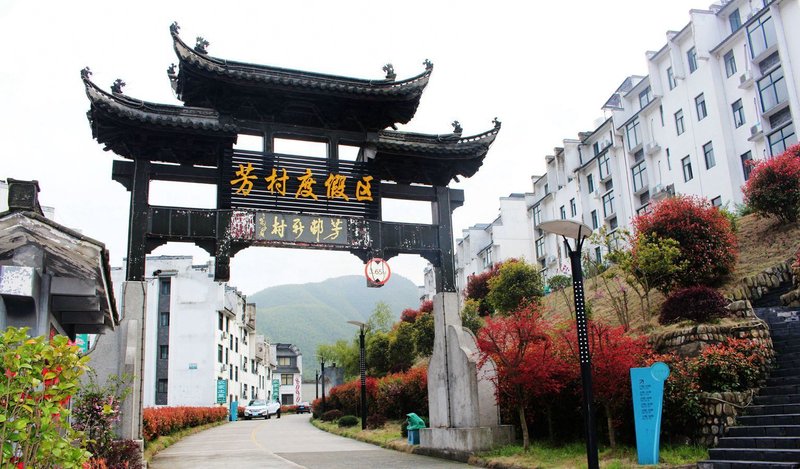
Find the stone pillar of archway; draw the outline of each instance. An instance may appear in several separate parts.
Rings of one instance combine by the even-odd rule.
[[[478,367],[478,350],[475,338],[471,331],[463,327],[459,313],[457,292],[440,292],[434,298],[434,322],[435,332],[434,347],[428,371],[428,389],[430,428],[420,430],[420,443],[422,448],[452,452],[471,452],[487,450],[495,446],[510,443],[513,438],[513,427],[509,425],[500,425],[499,412],[495,396],[495,386],[492,380],[496,372],[494,364],[490,362]]]

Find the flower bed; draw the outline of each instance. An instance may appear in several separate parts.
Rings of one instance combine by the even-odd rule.
[[[194,427],[213,422],[226,420],[229,411],[223,406],[215,406],[213,407],[165,407],[145,408],[143,412],[143,434],[145,441],[151,441],[160,436],[168,435],[183,429]]]

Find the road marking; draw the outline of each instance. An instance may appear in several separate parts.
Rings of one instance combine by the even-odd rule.
[[[259,425],[252,430],[250,436],[251,441],[265,452],[285,462],[295,468],[302,469],[309,469],[304,466],[299,465],[289,460],[269,451],[268,449],[258,442],[256,438],[256,433],[266,424],[266,420]]]

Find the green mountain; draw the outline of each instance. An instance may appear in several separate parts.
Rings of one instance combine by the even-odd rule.
[[[316,349],[319,344],[332,343],[340,339],[352,339],[357,333],[357,328],[346,321],[350,320],[367,321],[378,302],[385,302],[390,308],[396,320],[403,309],[419,307],[419,295],[417,286],[409,280],[399,275],[393,275],[390,281],[381,288],[368,288],[364,276],[345,276],[314,283],[276,286],[265,289],[248,296],[247,301],[257,305],[257,332],[268,337],[271,343],[291,343],[298,346],[303,355],[304,379],[313,379],[315,370],[320,367],[315,358]]]

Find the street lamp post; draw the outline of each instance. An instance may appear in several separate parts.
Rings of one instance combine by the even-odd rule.
[[[599,467],[593,404],[592,389],[591,362],[583,286],[583,277],[581,263],[581,252],[584,239],[589,236],[592,230],[585,224],[569,220],[554,220],[540,223],[538,227],[545,231],[561,236],[569,255],[571,265],[580,363],[584,402],[585,437],[586,441],[588,469],[595,469]],[[575,239],[575,249],[571,248],[566,238]]]
[[[325,367],[324,360],[321,360],[320,364],[321,366],[320,381],[321,379],[321,410],[320,415],[325,414]]]
[[[360,328],[360,333],[359,337],[360,341],[360,363],[361,395],[361,424],[362,430],[366,429],[367,410],[366,387],[365,364],[365,330],[366,324],[362,322],[352,320],[347,322],[357,326]]]

